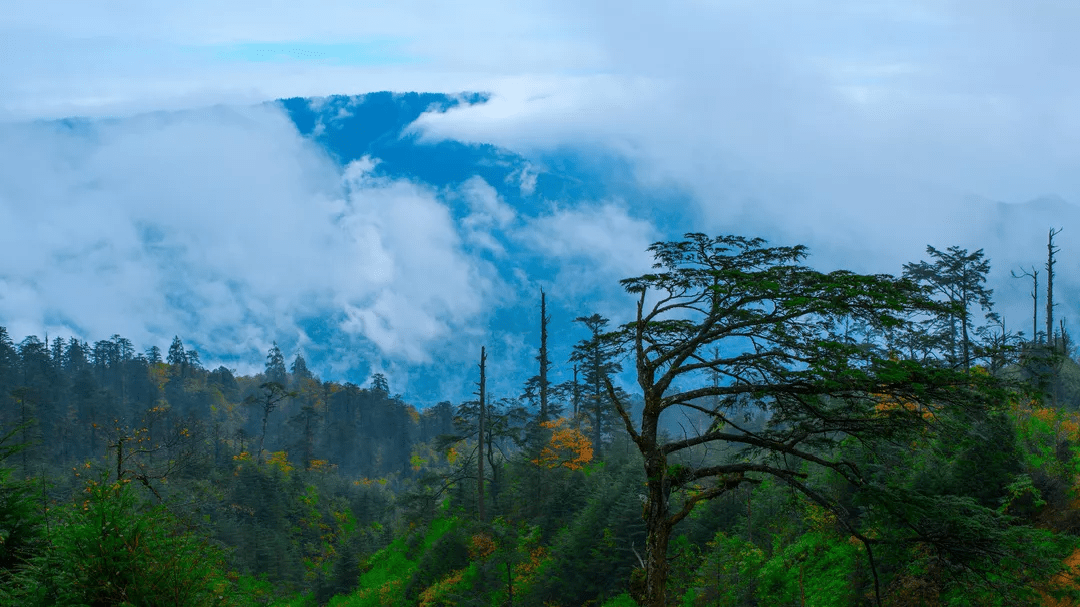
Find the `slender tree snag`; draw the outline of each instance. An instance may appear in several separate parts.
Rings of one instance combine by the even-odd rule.
[[[547,343],[547,326],[550,319],[546,313],[546,293],[541,288],[541,341],[540,350],[538,358],[539,364],[539,387],[540,409],[540,421],[548,421],[548,404],[549,388],[547,375],[550,364],[548,356]]]
[[[580,397],[580,388],[578,376],[578,364],[573,364],[573,379],[572,396],[573,416],[575,429],[579,423],[578,417],[579,415]]]
[[[1053,243],[1053,238],[1063,230],[1061,229],[1051,229],[1048,234],[1048,260],[1046,264],[1047,278],[1046,326],[1046,330],[1047,342],[1053,350],[1055,345],[1054,336],[1053,313],[1054,304],[1053,301],[1053,289],[1054,267],[1056,263],[1054,256],[1060,250]]]
[[[480,372],[479,390],[478,443],[478,463],[477,486],[478,510],[478,520],[485,521],[484,494],[484,450],[486,379],[486,349],[482,346],[479,366]]]

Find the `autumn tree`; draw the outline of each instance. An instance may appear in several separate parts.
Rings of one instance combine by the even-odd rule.
[[[687,517],[699,503],[772,477],[824,507],[835,508],[836,504],[812,484],[808,468],[818,468],[858,488],[867,485],[863,469],[836,447],[850,437],[860,446],[914,435],[933,415],[946,409],[983,406],[986,376],[954,370],[946,365],[897,359],[885,344],[852,343],[845,333],[851,324],[893,334],[905,330],[917,314],[949,314],[953,308],[934,301],[915,282],[886,275],[861,275],[846,271],[819,272],[800,264],[808,254],[804,246],[774,247],[757,238],[687,234],[683,241],[655,243],[649,249],[655,257],[654,272],[620,282],[628,292],[637,296],[637,317],[610,336],[630,350],[644,402],[640,418],[634,421],[609,380],[605,383],[630,436],[643,456],[645,475],[644,516],[647,532],[642,576],[632,583],[632,590],[641,604],[656,607],[667,605],[668,545],[674,526]],[[694,410],[712,420],[703,432],[670,439],[661,432],[661,416],[679,410]],[[768,421],[759,428],[746,426],[735,412],[747,406],[762,412]],[[872,542],[853,527],[848,530],[863,541],[870,555]],[[704,449],[712,451],[709,459],[685,456]]]

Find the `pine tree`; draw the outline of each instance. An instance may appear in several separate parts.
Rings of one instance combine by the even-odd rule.
[[[288,382],[287,373],[282,353],[275,341],[267,353],[264,373],[267,382],[273,382],[285,386]]]
[[[306,364],[306,361],[301,353],[297,353],[290,367],[294,386],[299,385],[303,380],[312,378],[313,376]]]
[[[182,342],[178,336],[174,336],[174,339],[168,351],[166,362],[175,368],[179,368],[180,376],[182,377],[186,376],[187,366],[187,353]]]
[[[652,273],[620,282],[637,300],[635,318],[605,339],[631,350],[644,402],[639,420],[634,421],[609,380],[604,384],[643,459],[645,476],[644,515],[647,530],[643,576],[632,583],[632,592],[643,606],[663,607],[667,604],[668,548],[674,526],[687,517],[699,503],[768,479],[786,485],[823,507],[839,511],[842,507],[813,485],[816,479],[803,469],[823,469],[857,490],[874,491],[858,464],[838,445],[848,437],[872,450],[877,442],[897,444],[932,430],[925,421],[954,411],[987,409],[1004,398],[992,377],[947,368],[935,361],[897,360],[889,343],[850,343],[847,325],[866,325],[868,334],[901,333],[910,329],[910,318],[921,314],[960,313],[954,304],[937,303],[913,282],[884,275],[860,275],[845,271],[820,273],[800,264],[807,254],[805,247],[770,247],[761,239],[688,233],[683,241],[656,243],[649,248],[656,260]],[[712,421],[701,433],[672,439],[661,433],[660,416],[673,408],[694,409]],[[769,416],[769,424],[761,429],[744,427],[742,419],[731,413],[748,403]],[[873,543],[843,516],[845,532],[859,539],[870,555]],[[709,462],[693,456],[694,450],[713,448],[718,457]],[[710,370],[721,375],[721,382],[706,381]],[[940,538],[919,538],[940,544]]]
[[[609,320],[597,314],[586,317],[578,317],[574,321],[584,324],[591,334],[589,338],[576,344],[570,360],[580,365],[584,373],[584,383],[588,390],[586,397],[587,403],[584,409],[591,419],[593,447],[596,459],[602,459],[602,437],[615,415],[614,409],[604,387],[609,376],[621,371],[622,367],[615,359],[620,352],[616,345],[602,337]]]
[[[539,353],[537,358],[539,365],[538,382],[540,406],[540,414],[539,418],[541,422],[547,421],[549,416],[549,388],[548,373],[550,365],[547,344],[548,332],[547,328],[551,318],[547,315],[546,308],[546,293],[541,288],[541,341]]]
[[[943,252],[927,245],[927,252],[935,262],[906,263],[903,268],[904,277],[924,285],[931,292],[943,298],[951,307],[951,311],[945,315],[945,337],[956,365],[963,369],[969,368],[973,361],[971,342],[971,306],[976,305],[988,313],[992,308],[992,290],[984,287],[991,264],[981,248],[972,254],[965,249],[954,246]]]

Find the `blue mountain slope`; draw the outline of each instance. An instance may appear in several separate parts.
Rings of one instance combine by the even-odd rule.
[[[478,93],[457,94],[376,92],[363,95],[281,99],[265,103],[283,109],[300,134],[324,150],[341,168],[366,156],[378,160],[373,170],[376,176],[410,180],[437,193],[456,220],[469,214],[468,200],[457,192],[463,183],[478,175],[517,213],[517,220],[490,233],[506,251],[502,256],[481,248],[468,253],[494,267],[504,284],[479,330],[494,362],[502,349],[504,369],[492,373],[493,393],[503,397],[519,393],[523,379],[535,372],[535,357],[539,339],[539,285],[547,287],[551,359],[556,367],[552,381],[559,381],[571,348],[586,332],[572,319],[594,313],[601,294],[587,294],[591,286],[583,285],[572,298],[552,285],[567,261],[550,259],[515,238],[514,230],[552,212],[616,200],[663,233],[677,234],[694,225],[682,193],[645,191],[635,182],[632,164],[607,150],[587,147],[564,148],[526,156],[496,146],[450,140],[424,140],[409,127],[425,112],[444,112],[489,102],[489,96]],[[448,343],[441,349],[462,354],[451,361],[442,355],[430,364],[418,365],[344,357],[349,366],[345,369],[341,352],[378,354],[360,335],[339,330],[345,319],[341,310],[323,309],[293,320],[309,339],[303,347],[311,368],[326,378],[364,383],[375,369],[398,368],[409,374],[407,386],[391,377],[392,386],[420,405],[447,399],[459,400],[472,392],[471,353]],[[121,125],[124,132],[138,132],[142,123],[155,125],[179,123],[199,113],[221,113],[227,121],[236,118],[231,108],[221,106],[175,112],[162,112],[122,118],[74,118],[47,122],[45,127],[65,135],[63,154],[76,156],[101,144],[101,125]],[[170,273],[166,303],[179,317],[197,318],[202,311],[191,307],[198,287],[180,273]],[[187,344],[202,351],[204,360],[235,364],[253,362],[242,354],[211,351],[196,335],[177,329]],[[139,237],[150,258],[169,268],[175,256],[161,249],[153,230],[166,227],[139,224]],[[299,345],[296,335],[272,334],[290,355]],[[235,331],[241,342],[245,327],[228,327],[230,334]],[[92,340],[102,336],[84,335]]]
[[[680,192],[644,192],[636,183],[631,165],[624,159],[605,150],[594,148],[562,149],[528,158],[490,144],[474,144],[451,140],[423,142],[416,133],[407,133],[407,128],[425,112],[443,112],[463,106],[486,103],[490,96],[480,93],[459,94],[375,92],[356,96],[337,95],[325,98],[291,98],[274,101],[287,112],[301,134],[316,142],[343,166],[365,156],[378,158],[375,174],[393,178],[405,178],[437,188],[455,187],[473,176],[480,176],[520,213],[531,216],[544,212],[552,201],[590,201],[617,198],[648,215],[660,226],[678,230],[689,226],[685,212],[686,195]],[[536,172],[535,188],[531,191],[520,188],[523,171]],[[464,209],[454,206],[453,211],[459,215]]]

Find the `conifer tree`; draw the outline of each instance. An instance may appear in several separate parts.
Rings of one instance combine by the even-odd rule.
[[[579,317],[574,321],[584,324],[590,332],[590,338],[583,340],[575,346],[570,360],[579,364],[584,371],[584,382],[588,389],[586,410],[592,421],[592,439],[595,458],[602,459],[602,438],[610,416],[614,415],[614,409],[604,387],[609,375],[621,372],[622,366],[614,359],[619,353],[618,348],[609,340],[603,340],[603,333],[610,321],[597,313],[587,317]]]
[[[264,373],[267,382],[273,382],[285,386],[288,382],[287,373],[283,356],[275,341],[267,354]]]
[[[645,462],[644,516],[647,530],[643,574],[632,583],[632,592],[641,604],[653,607],[667,606],[668,546],[674,526],[687,517],[699,503],[768,479],[782,483],[823,507],[844,514],[841,506],[815,486],[807,469],[821,468],[857,489],[872,490],[866,471],[836,447],[848,436],[869,449],[879,441],[903,442],[931,430],[926,420],[951,411],[984,410],[1003,397],[989,376],[954,370],[933,361],[897,360],[888,343],[850,343],[847,325],[864,325],[876,334],[888,328],[892,334],[909,330],[912,315],[958,313],[954,305],[935,302],[914,282],[885,275],[861,275],[845,271],[821,273],[800,264],[807,254],[805,246],[770,247],[761,239],[688,233],[682,241],[656,243],[649,248],[656,260],[652,273],[620,282],[638,300],[635,318],[607,338],[631,350],[644,400],[641,416],[635,422],[608,379],[606,388]],[[678,407],[696,410],[712,422],[702,433],[669,439],[661,431],[661,415]],[[770,422],[760,429],[747,427],[733,412],[747,405],[765,412]],[[861,541],[872,561],[873,543],[845,515],[837,517],[847,532]],[[706,462],[688,457],[694,449],[714,446],[721,458]],[[721,374],[721,382],[709,381],[709,371]],[[923,539],[941,545],[941,537]]]
[[[541,422],[547,421],[549,416],[549,388],[548,373],[550,364],[547,344],[548,332],[547,328],[551,318],[547,315],[546,308],[546,293],[541,288],[541,340],[539,354],[537,358],[539,365],[538,383],[540,406],[540,414],[539,418]]]
[[[924,285],[932,293],[943,298],[952,307],[952,312],[946,315],[945,339],[949,346],[956,365],[963,369],[969,368],[973,361],[971,342],[971,306],[976,305],[988,312],[992,309],[991,299],[993,291],[984,287],[991,264],[981,248],[971,254],[965,249],[955,246],[949,247],[945,252],[928,245],[926,251],[934,261],[930,263],[926,261],[904,264],[904,277]]]
[[[187,354],[183,344],[178,336],[174,336],[174,339],[168,351],[166,362],[171,365],[182,367],[187,363]]]

